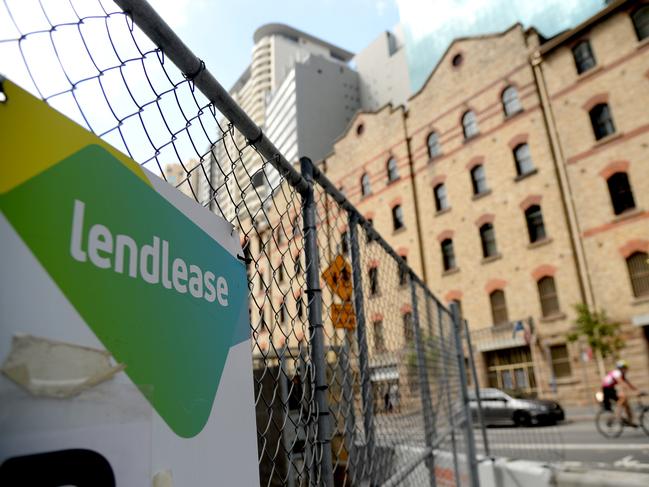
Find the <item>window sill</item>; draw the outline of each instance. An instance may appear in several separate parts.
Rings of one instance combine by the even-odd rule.
[[[530,249],[535,249],[543,246],[552,243],[553,239],[547,237],[543,239],[529,244],[528,244],[527,248]]]
[[[492,191],[491,189],[488,189],[478,194],[474,194],[472,197],[472,201],[473,199],[474,201],[480,199],[489,195],[493,192]]]
[[[645,304],[649,303],[649,295],[643,295],[645,296],[641,296],[635,297],[631,303],[631,305],[636,306]]]
[[[442,156],[443,158],[443,153],[440,152],[440,153],[434,156],[429,156],[428,163],[429,164],[431,164],[435,162],[436,160],[441,158]]]
[[[637,207],[626,210],[618,215],[616,215],[613,221],[615,223],[636,217],[636,216],[645,212],[641,209]]]
[[[622,132],[615,132],[613,133],[608,135],[596,141],[593,148],[597,148],[607,144],[622,137],[623,137],[624,133]]]
[[[637,48],[639,51],[647,46],[649,46],[649,36],[641,41],[638,41]]]
[[[479,138],[480,134],[479,132],[463,139],[463,144],[468,144],[475,140],[475,139]]]
[[[521,107],[521,108],[517,110],[517,111],[510,114],[505,114],[504,118],[506,121],[511,119],[515,118],[521,114],[524,113],[524,108]]]
[[[580,82],[583,80],[587,79],[596,74],[602,71],[603,68],[602,65],[597,65],[579,74],[578,75],[577,81]]]
[[[387,186],[389,186],[398,182],[401,180],[401,176],[397,176],[396,178],[389,180],[388,179]]]
[[[369,294],[368,298],[371,299],[380,298],[381,296],[381,292],[379,291],[373,294]]]
[[[502,258],[502,254],[498,253],[494,254],[494,255],[482,258],[481,260],[481,264],[484,265],[498,260]]]
[[[541,317],[538,322],[545,323],[549,323],[557,321],[559,321],[566,318],[567,316],[565,313],[561,312],[557,312],[547,316]]]
[[[447,270],[443,271],[442,273],[442,277],[444,277],[458,273],[460,271],[459,267],[454,267],[454,268]]]
[[[450,206],[438,211],[434,214],[435,217],[440,216],[449,212],[450,212],[452,207],[450,207]]]
[[[567,385],[571,385],[581,383],[581,380],[577,378],[571,377],[565,377],[561,378],[557,378],[555,379],[557,386]]]
[[[395,235],[402,233],[406,231],[406,227],[404,226],[401,227],[397,229],[393,229],[392,234]]]
[[[532,176],[537,174],[538,173],[538,169],[534,169],[526,173],[516,176],[514,179],[515,182],[518,182]]]

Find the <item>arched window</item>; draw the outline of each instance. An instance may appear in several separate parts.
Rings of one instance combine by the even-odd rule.
[[[415,336],[414,331],[414,325],[411,312],[407,312],[403,314],[403,326],[404,340],[406,344],[411,344],[414,340]]]
[[[450,302],[458,307],[458,312],[461,319],[463,316],[462,307],[462,303],[460,299],[454,299]]]
[[[546,235],[542,213],[541,209],[539,205],[533,205],[525,210],[525,217],[527,225],[530,243],[533,243],[545,239]]]
[[[555,285],[554,278],[549,275],[538,280],[537,283],[538,290],[542,313],[542,316],[547,317],[559,313],[560,310],[558,298]]]
[[[340,247],[343,254],[347,254],[349,251],[349,236],[347,231],[345,231],[341,233],[341,243]]]
[[[599,104],[592,108],[589,113],[594,134],[597,141],[615,132],[615,128],[610,110],[608,104],[602,103],[604,104]]]
[[[370,292],[371,297],[379,293],[378,271],[378,267],[374,266],[369,269],[368,273]]]
[[[577,44],[572,50],[575,64],[578,74],[580,74],[596,66],[596,61],[593,54],[590,43],[587,39]]]
[[[399,230],[405,226],[403,218],[403,211],[401,205],[396,205],[392,208],[393,230]]]
[[[504,290],[495,290],[489,294],[492,316],[493,324],[498,325],[505,324],[509,322]]]
[[[531,156],[528,144],[526,142],[515,147],[513,152],[516,165],[516,170],[518,175],[521,176],[530,173],[534,171],[534,167]]]
[[[649,253],[639,251],[630,255],[626,260],[628,270],[634,296],[637,297],[649,295]]]
[[[631,187],[629,182],[627,173],[623,172],[616,172],[607,179],[607,183],[610,196],[615,216],[618,215],[630,209],[635,208],[635,203]]]
[[[438,183],[434,188],[434,197],[435,199],[436,211],[443,211],[449,207],[448,202],[447,191],[444,183]]]
[[[471,176],[474,195],[478,195],[487,192],[488,190],[485,171],[484,166],[480,164],[471,169]]]
[[[405,286],[408,282],[408,276],[409,276],[407,268],[404,266],[398,265],[398,281],[400,286]],[[401,257],[407,264],[407,256],[405,255],[401,255]]]
[[[454,253],[453,242],[451,238],[441,241],[441,248],[443,263],[443,269],[446,271],[456,268],[456,262]]]
[[[465,140],[475,136],[479,133],[477,121],[475,113],[470,110],[465,112],[462,118],[463,131]]]
[[[280,323],[284,324],[286,321],[286,313],[287,315],[286,308],[286,303],[285,298],[282,298],[279,309],[279,319]]]
[[[378,353],[384,352],[386,351],[384,335],[383,324],[382,320],[378,320],[373,322],[374,337],[374,342],[375,352]]]
[[[367,196],[372,193],[371,192],[371,188],[369,175],[366,173],[364,173],[361,178],[361,192],[362,196]]]
[[[301,230],[300,227],[300,220],[299,216],[297,216],[293,219],[292,226],[292,234],[294,237],[300,235]]]
[[[481,240],[483,255],[484,259],[485,258],[497,255],[497,248],[496,244],[495,231],[492,223],[486,223],[481,226],[479,230]]]
[[[645,5],[640,7],[636,12],[632,14],[632,19],[638,40],[641,41],[649,37],[649,5]]]
[[[513,86],[509,86],[502,92],[502,101],[504,112],[506,116],[510,116],[522,110],[522,106],[519,98],[517,89]]]
[[[428,152],[430,158],[433,158],[439,156],[440,152],[439,138],[437,132],[431,132],[428,136],[427,140]]]
[[[387,170],[388,182],[391,182],[396,180],[399,178],[397,164],[396,158],[392,157],[388,160],[387,165]]]

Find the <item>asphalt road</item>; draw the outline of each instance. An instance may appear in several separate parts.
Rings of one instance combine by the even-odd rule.
[[[555,426],[544,426],[524,428],[490,427],[487,430],[492,455],[547,461],[575,462],[586,463],[590,465],[613,466],[624,468],[632,467],[636,469],[649,472],[649,437],[640,429],[625,428],[621,436],[614,439],[606,439],[598,433],[593,421],[567,421]],[[482,451],[483,442],[480,429],[474,429],[478,449]]]

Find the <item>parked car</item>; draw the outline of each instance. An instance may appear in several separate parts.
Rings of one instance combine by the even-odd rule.
[[[554,424],[565,419],[565,414],[559,403],[550,400],[530,399],[521,399],[515,398],[498,389],[492,388],[480,389],[480,395],[483,417],[486,425],[492,425],[513,424],[517,426],[530,426],[534,424]],[[469,397],[473,420],[478,420],[478,405],[474,392],[470,391]]]

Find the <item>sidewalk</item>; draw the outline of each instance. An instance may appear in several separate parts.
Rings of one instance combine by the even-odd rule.
[[[570,406],[564,407],[566,421],[593,421],[598,410],[598,406],[592,405],[590,406]]]

